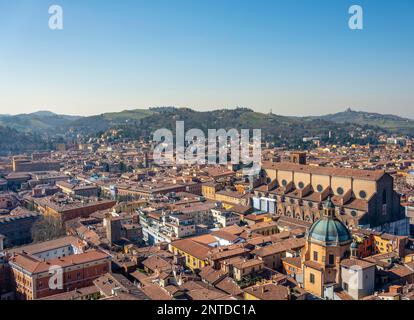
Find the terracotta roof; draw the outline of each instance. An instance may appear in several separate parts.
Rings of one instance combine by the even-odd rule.
[[[237,269],[241,269],[258,266],[262,265],[263,267],[264,263],[262,260],[256,259],[249,259],[251,260],[242,261],[234,264],[233,267]]]
[[[160,257],[156,255],[153,255],[142,262],[143,265],[152,271],[157,271],[155,270],[164,271],[170,269],[172,269],[172,265],[168,262]]]
[[[243,292],[235,282],[233,279],[229,277],[225,277],[225,278],[218,282],[215,286],[217,288],[230,295],[235,296],[241,295]]]
[[[254,231],[259,230],[264,228],[273,227],[277,226],[277,223],[273,221],[268,221],[270,222],[260,222],[250,226],[247,228],[249,229],[254,232]]]
[[[289,296],[289,290],[287,287],[271,283],[267,284],[254,286],[244,289],[245,292],[255,297],[260,300],[288,300]]]
[[[200,277],[207,282],[211,284],[215,284],[218,280],[223,279],[227,274],[227,273],[221,270],[216,270],[210,266],[205,266],[207,267],[202,268],[199,274]]]
[[[51,300],[56,301],[77,300],[81,300],[83,297],[99,293],[99,289],[94,285],[91,286],[82,288],[81,288],[67,292],[64,292],[59,294],[53,295],[47,297],[36,299],[39,300]]]
[[[292,265],[297,268],[300,269],[301,269],[302,265],[301,264],[301,257],[287,257],[282,260],[288,264]]]
[[[83,247],[84,245],[83,241],[79,238],[74,236],[67,236],[53,240],[43,242],[24,246],[12,249],[8,252],[13,253],[20,253],[25,252],[33,255],[44,252],[68,246],[72,246]]]
[[[212,250],[211,257],[213,260],[224,259],[228,257],[240,256],[245,254],[249,252],[249,250],[245,248],[241,247],[238,248],[230,249],[223,250],[223,248],[219,248],[219,250]]]
[[[172,300],[172,298],[166,291],[156,284],[149,284],[140,288],[144,293],[147,296],[152,300]]]
[[[215,237],[226,240],[232,242],[238,241],[239,237],[228,232],[224,231],[220,229],[221,230],[214,231],[210,234],[214,237]]]
[[[198,289],[192,290],[186,293],[190,300],[213,300],[220,299],[220,300],[226,297],[228,295],[226,294],[221,292],[221,291],[204,288],[202,288]]]
[[[260,257],[264,257],[272,255],[281,253],[286,251],[287,250],[286,246],[283,245],[283,243],[276,243],[274,244],[257,249],[256,249],[250,252],[253,254]]]
[[[390,273],[398,278],[401,278],[409,276],[414,274],[414,271],[413,271],[406,267],[402,266],[396,266],[389,270]]]
[[[342,300],[345,301],[349,301],[354,300],[346,291],[342,290],[337,290],[336,292],[335,290],[335,294]]]
[[[316,262],[312,261],[305,261],[304,264],[306,267],[310,267],[311,268],[319,271],[323,271],[323,266],[320,264]]]
[[[108,259],[111,257],[107,254],[97,250],[92,250],[87,252],[64,257],[63,258],[50,260],[45,262],[38,259],[27,254],[22,253],[16,255],[10,259],[10,263],[14,264],[24,269],[28,272],[35,274],[49,271],[50,267],[53,266],[67,267],[70,266],[99,260]]]
[[[355,266],[359,267],[363,269],[371,267],[375,267],[375,264],[369,262],[364,260],[356,259],[345,259],[341,261],[341,266],[348,267],[346,268],[351,268]]]
[[[218,240],[210,234],[206,234],[191,238],[191,240],[206,245],[208,245],[219,242],[218,241]]]
[[[171,247],[172,246],[197,258],[201,260],[206,260],[208,254],[210,249],[209,247],[196,242],[190,239],[183,239],[181,240],[175,241],[171,243]]]
[[[230,233],[234,235],[240,235],[244,230],[243,228],[237,225],[233,225],[228,227],[222,228],[219,230],[224,231]]]
[[[373,171],[369,170],[364,170],[341,168],[325,167],[321,167],[305,165],[301,165],[293,163],[287,162],[271,163],[273,162],[264,162],[262,166],[265,169],[273,169],[287,171],[292,171],[299,172],[316,174],[321,175],[343,177],[349,177],[361,179],[365,180],[376,181],[380,179],[385,175],[385,171],[381,170],[377,170]]]

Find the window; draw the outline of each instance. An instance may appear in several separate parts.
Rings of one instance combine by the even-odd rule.
[[[314,284],[315,282],[315,276],[312,272],[310,275],[310,283]]]
[[[343,285],[345,291],[348,291],[348,283],[344,282]]]
[[[337,192],[339,195],[343,195],[344,193],[344,189],[340,187],[337,188]]]
[[[282,186],[286,187],[287,185],[287,180],[283,179],[285,180],[282,180]]]
[[[319,193],[323,191],[323,186],[319,184],[318,186],[317,184],[317,190]]]
[[[367,195],[367,193],[363,190],[362,189],[359,193],[359,195],[362,199],[366,199]]]
[[[314,261],[318,261],[318,253],[319,252],[315,251],[313,253],[313,259]]]
[[[353,210],[352,212],[351,210],[351,214],[354,218],[357,214],[357,212]]]
[[[299,182],[298,187],[300,188],[298,189],[303,189],[305,186],[303,182]]]
[[[334,263],[334,255],[330,254],[329,255],[329,265],[333,265]]]

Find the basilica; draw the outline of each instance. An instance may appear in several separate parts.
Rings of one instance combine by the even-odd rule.
[[[409,235],[409,225],[405,215],[404,210],[400,203],[400,196],[393,188],[393,178],[381,169],[376,171],[312,166],[306,164],[306,154],[301,152],[293,152],[291,156],[291,162],[264,162],[262,168],[264,172],[262,180],[262,184],[253,189],[253,207],[257,210],[271,213],[275,218],[282,217],[307,222],[309,225],[321,218],[323,214],[323,202],[330,198],[335,207],[335,213],[339,220],[350,228],[369,228],[398,235]]]

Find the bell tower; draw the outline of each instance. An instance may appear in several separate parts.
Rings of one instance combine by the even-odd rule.
[[[291,162],[296,164],[305,165],[307,164],[306,157],[306,152],[296,151],[295,152],[291,152],[290,156],[291,160]]]
[[[335,218],[335,206],[332,201],[331,197],[329,196],[327,200],[324,205],[323,212],[323,216],[327,218]]]

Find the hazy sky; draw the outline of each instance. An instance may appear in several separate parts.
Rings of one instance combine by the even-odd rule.
[[[350,107],[361,110],[395,114],[414,118],[414,1],[408,0],[139,0],[0,0],[0,113],[25,113],[40,110],[50,110],[58,113],[86,115],[127,109],[171,105],[202,110],[240,106],[285,115],[316,115],[340,111]],[[355,3],[364,8],[364,31],[353,31],[348,28],[348,8]],[[49,5],[62,5],[64,12],[64,29],[60,31],[49,30]]]

